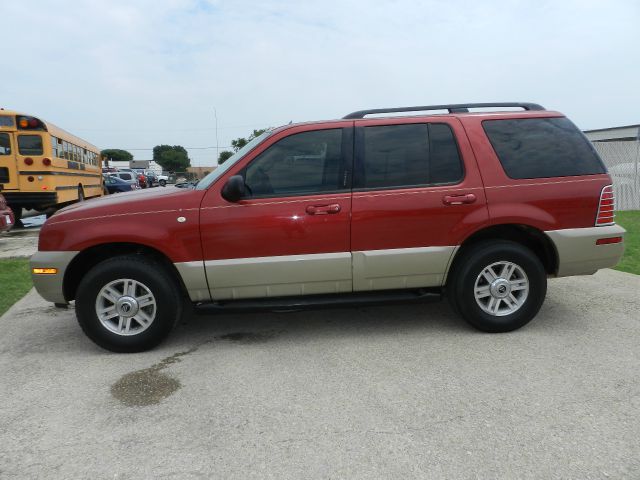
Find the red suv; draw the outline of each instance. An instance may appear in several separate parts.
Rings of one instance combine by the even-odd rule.
[[[456,311],[473,326],[488,332],[507,332],[525,325],[536,315],[545,297],[548,277],[590,274],[617,263],[623,252],[623,229],[614,223],[614,202],[610,176],[590,143],[566,117],[535,104],[501,103],[409,107],[360,111],[338,120],[286,125],[257,137],[192,188],[133,192],[80,203],[63,209],[48,220],[40,232],[39,250],[32,258],[34,284],[43,298],[61,305],[74,300],[78,321],[87,335],[101,347],[127,353],[152,348],[167,336],[186,306],[201,309],[264,308],[367,301],[413,301],[446,294]],[[421,112],[420,116],[365,117],[397,112]],[[521,107],[520,111],[499,111],[505,107]],[[449,112],[442,114],[424,114],[433,110]]]

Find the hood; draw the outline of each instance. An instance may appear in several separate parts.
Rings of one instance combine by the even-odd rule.
[[[206,192],[205,190],[197,190],[172,187],[159,187],[151,189],[143,189],[129,192],[113,194],[76,203],[60,210],[49,219],[46,223],[56,223],[62,221],[107,217],[114,215],[138,214],[148,212],[156,212],[160,211],[199,208],[202,198]]]

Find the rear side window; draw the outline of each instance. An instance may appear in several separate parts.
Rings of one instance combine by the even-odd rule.
[[[43,146],[42,137],[38,135],[18,135],[18,150],[21,155],[43,155]]]
[[[525,179],[597,174],[606,173],[605,168],[592,146],[572,122],[565,118],[536,118],[534,119],[493,120],[483,121],[483,127],[507,175],[514,179]]]
[[[358,149],[360,153],[356,170],[355,187],[372,189],[389,188],[404,188],[437,184],[456,183],[463,178],[463,169],[456,142],[450,127],[445,124],[402,124],[394,125],[364,127],[358,138]]]

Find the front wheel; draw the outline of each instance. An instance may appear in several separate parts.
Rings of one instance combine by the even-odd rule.
[[[163,187],[165,187],[167,182],[165,181],[167,180],[162,179],[160,180],[159,181],[159,185]]]
[[[176,283],[163,267],[153,260],[135,255],[127,255],[103,261],[91,269],[83,279],[78,289],[76,297],[76,315],[80,325],[87,336],[98,345],[110,351],[128,353],[144,351],[153,348],[166,338],[180,317],[182,309],[182,300]]]
[[[522,327],[534,318],[543,303],[546,294],[547,280],[545,269],[537,256],[529,249],[517,243],[508,241],[492,241],[475,245],[463,253],[454,265],[447,285],[449,300],[466,321],[480,330],[493,333],[511,331]]]

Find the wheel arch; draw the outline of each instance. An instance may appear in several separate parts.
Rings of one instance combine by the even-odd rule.
[[[131,243],[120,242],[116,243],[106,243],[95,245],[84,250],[74,257],[65,271],[63,282],[63,288],[64,298],[68,301],[74,300],[79,285],[82,279],[89,271],[93,267],[104,260],[118,256],[129,255],[140,255],[154,260],[173,277],[180,289],[183,295],[187,295],[187,290],[182,278],[175,266],[165,254],[158,250],[150,246],[137,243]]]
[[[456,262],[462,258],[465,252],[480,242],[491,240],[508,240],[522,245],[533,251],[539,259],[548,275],[553,276],[558,272],[559,259],[557,250],[551,239],[542,231],[535,227],[524,224],[502,224],[489,226],[475,232],[464,240],[463,242],[455,252],[444,280],[444,285],[448,280],[449,276],[456,266]]]

